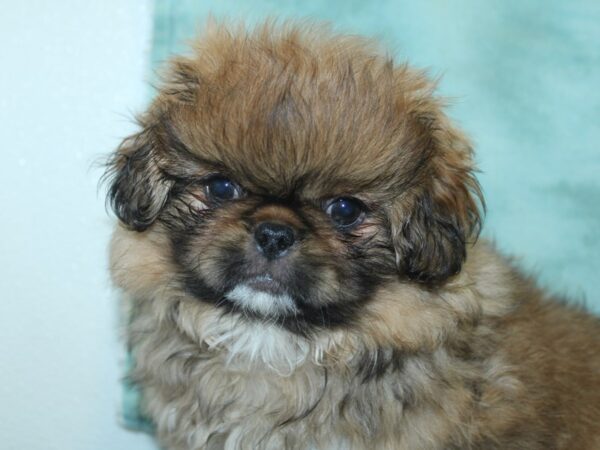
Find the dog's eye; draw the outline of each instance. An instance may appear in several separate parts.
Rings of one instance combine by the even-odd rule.
[[[359,224],[361,222],[364,216],[364,208],[362,202],[356,199],[347,197],[342,197],[331,202],[326,208],[326,212],[331,218],[335,224],[341,227],[348,227]]]
[[[239,198],[241,195],[241,190],[234,182],[227,178],[222,176],[214,176],[207,181],[205,187],[206,194],[209,199],[213,201],[220,202],[232,200]]]

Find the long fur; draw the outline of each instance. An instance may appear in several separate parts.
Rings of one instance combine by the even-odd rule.
[[[335,35],[321,26],[267,24],[252,30],[215,24],[196,42],[194,56],[174,59],[157,98],[140,120],[141,132],[125,141],[111,160],[109,199],[120,220],[111,244],[111,274],[128,299],[131,319],[127,334],[136,363],[133,376],[143,389],[143,408],[156,425],[158,438],[167,449],[288,449],[389,450],[600,449],[600,320],[549,295],[482,240],[477,241],[483,197],[473,173],[472,150],[468,140],[451,124],[425,75],[382,55],[373,43],[354,36]],[[267,220],[293,227],[297,241],[289,254],[275,262],[264,260],[253,241],[251,229]],[[335,228],[325,212],[330,198],[355,196],[365,207],[364,221],[350,230]],[[226,204],[212,204],[204,186],[215,173],[228,176],[240,185],[241,198]],[[247,282],[267,273],[286,289],[283,293],[258,291]]]

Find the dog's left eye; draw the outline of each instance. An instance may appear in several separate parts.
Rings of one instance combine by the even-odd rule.
[[[345,228],[357,225],[361,222],[364,216],[364,210],[363,203],[354,198],[348,197],[342,197],[331,202],[326,208],[326,212],[337,226]]]
[[[233,200],[239,198],[241,195],[241,189],[231,180],[223,176],[214,176],[207,181],[205,185],[205,189],[208,199],[218,202]]]

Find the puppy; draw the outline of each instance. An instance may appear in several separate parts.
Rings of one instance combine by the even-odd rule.
[[[156,98],[140,121],[140,131],[123,142],[110,161],[108,199],[121,223],[112,237],[111,276],[131,302],[128,338],[135,359],[134,378],[143,390],[143,408],[155,424],[159,441],[167,449],[388,449],[392,450],[511,449],[600,449],[600,320],[545,293],[478,236],[483,198],[474,174],[472,149],[466,137],[449,121],[430,81],[407,65],[396,65],[367,41],[354,36],[336,35],[320,26],[267,24],[252,30],[213,25],[195,45],[193,56],[174,59]]]

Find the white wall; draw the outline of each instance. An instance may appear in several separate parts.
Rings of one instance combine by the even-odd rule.
[[[109,286],[106,268],[106,249],[112,221],[105,213],[103,195],[96,190],[100,170],[89,170],[93,161],[113,149],[132,128],[131,115],[142,108],[147,96],[147,65],[152,21],[151,0],[37,1],[2,1],[0,9],[0,326],[0,447],[4,450],[120,450],[155,449],[148,437],[126,431],[118,425],[120,358],[121,346],[117,337],[116,296]]]

